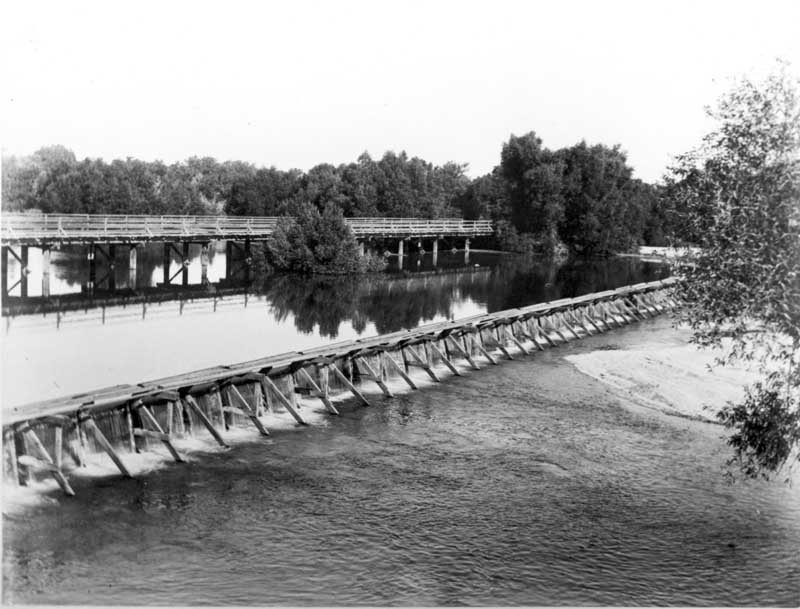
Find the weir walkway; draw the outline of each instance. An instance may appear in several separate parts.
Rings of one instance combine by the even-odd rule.
[[[387,382],[391,376],[413,389],[419,388],[411,370],[418,370],[437,383],[444,372],[460,377],[466,368],[480,369],[480,363],[497,364],[504,358],[511,359],[658,315],[677,306],[672,289],[677,280],[673,278],[452,321],[430,324],[410,330],[338,343],[304,351],[291,352],[130,385],[121,385],[81,394],[20,406],[3,412],[4,465],[6,477],[25,485],[43,476],[52,476],[67,495],[75,494],[65,474],[85,464],[88,454],[107,455],[124,477],[131,477],[125,455],[152,450],[164,450],[167,457],[182,462],[180,439],[206,433],[218,444],[226,447],[226,435],[233,426],[249,426],[260,436],[270,436],[263,417],[267,413],[293,418],[297,425],[305,425],[310,400],[318,400],[331,416],[339,413],[331,398],[337,393],[349,392],[364,406],[370,405],[365,388],[374,385],[384,397],[393,397]]]
[[[226,278],[233,279],[237,274],[248,280],[252,260],[251,243],[265,240],[273,233],[279,217],[213,216],[165,216],[66,214],[62,215],[7,213],[2,216],[0,239],[2,297],[8,296],[16,288],[21,298],[28,297],[29,247],[42,249],[42,296],[50,296],[50,250],[66,245],[80,245],[86,247],[89,264],[88,290],[113,280],[118,248],[127,248],[128,270],[135,283],[137,263],[137,248],[148,242],[163,242],[164,285],[168,285],[180,275],[182,285],[188,285],[191,244],[200,245],[201,281],[207,280],[209,248],[212,241],[226,241]],[[359,242],[360,252],[376,241],[397,240],[397,255],[404,256],[404,242],[415,240],[421,249],[423,240],[428,240],[435,255],[441,239],[463,239],[464,251],[469,252],[470,238],[492,234],[493,228],[490,220],[395,218],[346,218],[346,222]],[[17,260],[20,271],[15,282],[9,284],[8,273],[9,255]],[[97,280],[97,265],[103,261],[107,272]],[[177,257],[178,267],[174,274],[169,270],[173,257]],[[233,264],[237,255],[240,260],[238,267]]]

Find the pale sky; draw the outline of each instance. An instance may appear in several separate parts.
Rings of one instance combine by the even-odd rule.
[[[437,164],[452,161],[469,164],[470,176],[483,175],[499,162],[501,145],[511,135],[536,131],[548,147],[557,148],[581,141],[621,145],[639,178],[658,181],[673,156],[694,146],[707,128],[703,107],[713,103],[735,75],[765,69],[780,55],[800,71],[800,1],[719,2],[685,1],[590,2],[414,1],[156,1],[41,2],[16,0],[2,3],[2,104],[0,143],[5,154],[27,154],[44,145],[63,144],[82,157],[159,159],[170,162],[197,155],[307,170],[316,164],[353,162],[363,150],[378,158],[385,150],[403,151]]]

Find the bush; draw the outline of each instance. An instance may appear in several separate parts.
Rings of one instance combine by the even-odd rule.
[[[266,254],[267,262],[274,270],[307,274],[349,274],[383,270],[385,262],[381,259],[371,255],[360,256],[358,249],[358,243],[346,222],[341,210],[330,203],[321,214],[313,205],[305,203],[299,206],[294,217],[281,217],[274,231],[266,243]]]

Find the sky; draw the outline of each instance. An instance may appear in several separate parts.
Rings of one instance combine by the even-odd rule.
[[[364,1],[350,0],[216,1],[44,2],[17,0],[1,4],[0,143],[4,154],[28,154],[45,145],[63,144],[82,158],[134,158],[172,162],[195,156],[247,161],[259,165],[307,170],[319,163],[351,163],[365,150],[376,159],[389,149],[440,164],[450,161],[467,164],[470,177],[482,176],[498,164],[502,145],[511,136],[535,131],[551,150],[582,141],[622,146],[637,178],[659,181],[674,156],[693,148],[710,126],[704,112],[739,74],[762,74],[781,56],[800,72],[800,1],[787,1],[501,1]]]

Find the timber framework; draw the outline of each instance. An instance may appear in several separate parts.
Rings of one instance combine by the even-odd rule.
[[[234,426],[250,426],[259,436],[270,436],[262,416],[268,412],[292,418],[297,425],[305,425],[303,398],[319,401],[330,415],[340,414],[331,396],[347,391],[363,406],[371,405],[364,388],[373,384],[383,396],[393,397],[387,381],[393,376],[414,390],[419,388],[410,371],[417,368],[436,383],[444,372],[460,377],[465,367],[479,370],[482,364],[496,365],[504,359],[512,359],[658,315],[677,306],[672,290],[678,280],[672,278],[525,307],[422,326],[414,329],[328,345],[304,351],[291,352],[130,385],[120,385],[83,394],[19,406],[3,413],[4,467],[8,477],[23,485],[43,476],[52,476],[67,495],[75,494],[66,475],[86,464],[87,453],[106,454],[123,476],[133,476],[125,461],[129,455],[148,450],[165,450],[165,455],[180,463],[185,460],[175,440],[205,433],[221,446],[227,446],[226,433]]]
[[[22,298],[27,298],[30,269],[29,248],[40,248],[42,257],[42,297],[50,297],[51,251],[64,245],[85,246],[88,263],[87,292],[91,295],[96,287],[102,286],[111,291],[115,290],[115,271],[118,255],[127,258],[130,287],[136,288],[138,253],[147,242],[163,243],[163,285],[168,286],[178,281],[185,286],[189,284],[190,246],[200,246],[201,284],[207,284],[210,249],[214,241],[224,241],[226,245],[225,279],[230,280],[237,278],[249,281],[253,257],[250,244],[268,239],[278,223],[279,217],[215,216],[177,216],[64,214],[60,215],[11,213],[3,215],[0,230],[0,274],[2,297],[10,296],[13,290]],[[431,247],[435,261],[441,239],[462,243],[467,261],[469,257],[470,238],[493,234],[492,222],[488,220],[393,218],[345,218],[358,243],[360,256],[368,249],[377,249],[377,243],[395,242],[401,266],[405,251],[412,244],[424,252],[423,239]],[[20,268],[15,281],[9,283],[9,262],[12,258]]]

